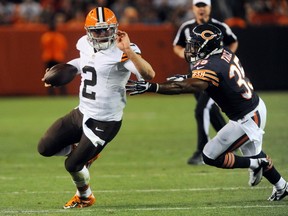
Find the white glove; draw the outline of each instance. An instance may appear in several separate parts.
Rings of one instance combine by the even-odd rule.
[[[191,77],[191,75],[189,74],[184,75],[178,74],[175,75],[171,77],[166,78],[167,81],[182,81],[186,79]]]
[[[126,91],[130,93],[128,94],[132,96],[138,94],[142,94],[146,92],[157,92],[158,84],[154,83],[150,83],[143,80],[140,81],[128,80],[128,83],[126,85]]]

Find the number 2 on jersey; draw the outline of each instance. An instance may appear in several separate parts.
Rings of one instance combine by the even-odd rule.
[[[96,96],[96,93],[94,92],[87,92],[87,87],[90,86],[95,86],[97,83],[97,74],[95,68],[90,66],[85,66],[84,68],[83,66],[82,72],[88,74],[86,73],[91,73],[91,79],[85,79],[84,82],[84,86],[82,92],[82,96],[89,99],[95,100]]]

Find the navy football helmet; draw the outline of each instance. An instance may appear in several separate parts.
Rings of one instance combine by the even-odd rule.
[[[197,26],[191,31],[190,38],[186,40],[186,45],[185,50],[184,52],[186,61],[195,64],[198,60],[207,58],[211,55],[218,53],[222,50],[223,44],[223,36],[221,30],[217,27],[211,24],[202,24]]]

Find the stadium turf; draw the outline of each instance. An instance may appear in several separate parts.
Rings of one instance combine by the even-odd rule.
[[[192,215],[199,216],[276,215],[287,215],[288,209],[288,197],[279,202],[270,202],[266,200],[272,192],[272,188],[265,178],[257,187],[251,189],[248,185],[248,170],[223,170],[204,165],[198,166],[187,165],[186,161],[196,148],[196,133],[194,117],[195,100],[193,95],[171,96],[152,95],[148,94],[129,97],[124,113],[123,125],[118,135],[101,154],[101,157],[91,166],[91,186],[97,199],[96,204],[90,208],[66,210],[61,209],[64,203],[74,195],[75,189],[69,175],[63,167],[64,157],[43,158],[37,152],[37,142],[50,124],[56,119],[77,106],[78,98],[73,96],[65,97],[0,97],[0,200],[0,215],[102,215],[133,216],[138,215],[169,216]],[[261,92],[260,96],[264,99],[268,110],[267,124],[264,137],[264,149],[272,158],[276,167],[288,181],[287,132],[287,122],[288,92]],[[211,128],[211,136],[216,133]]]

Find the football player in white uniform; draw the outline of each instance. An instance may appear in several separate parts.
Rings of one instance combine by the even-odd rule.
[[[85,23],[86,35],[80,38],[77,43],[77,48],[80,53],[80,57],[67,63],[76,67],[81,75],[81,83],[79,91],[79,96],[80,100],[79,105],[68,114],[55,121],[40,140],[38,146],[38,150],[40,154],[47,157],[57,155],[66,155],[65,168],[71,175],[77,189],[76,194],[64,206],[65,209],[72,208],[81,208],[91,206],[96,200],[89,185],[89,167],[103,149],[117,134],[121,126],[123,112],[126,102],[126,91],[125,86],[132,72],[139,79],[150,80],[156,75],[151,65],[140,56],[140,50],[135,44],[131,43],[127,33],[118,29],[118,24],[116,16],[110,9],[102,7],[97,7],[88,13]]]

